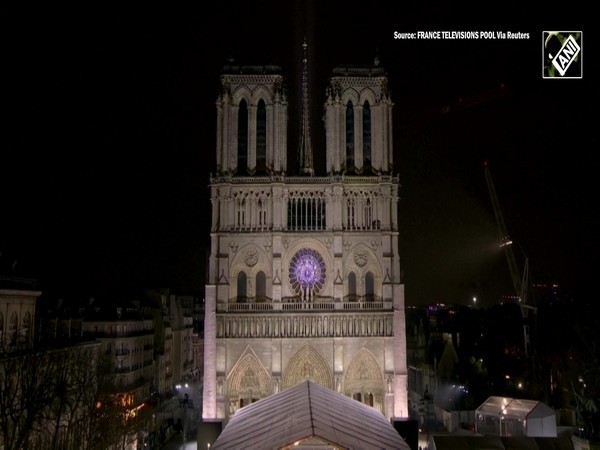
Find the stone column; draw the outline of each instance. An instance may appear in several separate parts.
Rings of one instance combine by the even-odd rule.
[[[204,336],[204,370],[203,393],[203,400],[202,419],[208,421],[217,419],[217,400],[216,369],[216,307],[216,287],[212,284],[206,285]]]
[[[404,300],[404,286],[400,284],[395,284],[393,288],[394,304],[394,418],[404,418],[408,417],[408,388],[406,338]]]

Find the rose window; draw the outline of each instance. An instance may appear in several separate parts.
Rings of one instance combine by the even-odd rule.
[[[313,300],[315,295],[319,294],[324,286],[326,271],[325,265],[323,260],[319,253],[311,249],[301,249],[294,255],[290,264],[289,275],[290,284],[295,293],[301,297],[303,301]]]

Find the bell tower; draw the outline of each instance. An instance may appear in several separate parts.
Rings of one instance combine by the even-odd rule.
[[[285,174],[287,163],[287,101],[283,86],[283,79],[279,66],[238,66],[230,65],[225,67],[221,79],[221,92],[217,99],[217,138],[216,153],[217,169],[219,173],[239,176],[252,175]]]
[[[392,118],[392,103],[388,89],[387,76],[377,59],[372,67],[339,67],[335,69],[328,88],[325,109],[327,172],[331,174],[361,174],[368,175],[391,174],[393,165]]]

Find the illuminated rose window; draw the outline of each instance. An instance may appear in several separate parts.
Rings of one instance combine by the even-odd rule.
[[[292,288],[304,301],[310,301],[314,299],[314,296],[320,293],[324,285],[326,273],[325,263],[319,253],[311,249],[301,249],[294,255],[290,264],[289,277]]]

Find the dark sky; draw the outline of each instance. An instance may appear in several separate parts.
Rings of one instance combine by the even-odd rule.
[[[214,166],[216,101],[220,70],[229,56],[244,64],[279,63],[288,79],[290,102],[290,154],[296,146],[299,52],[302,37],[307,33],[311,47],[314,149],[317,169],[324,166],[324,132],[320,118],[327,77],[336,64],[371,64],[376,53],[388,72],[394,101],[395,161],[401,184],[400,245],[407,304],[412,305],[434,302],[467,303],[475,295],[489,304],[512,291],[505,257],[497,248],[497,228],[481,162],[488,161],[509,231],[515,242],[519,265],[523,251],[529,258],[533,282],[557,282],[566,294],[586,297],[593,293],[599,227],[595,120],[599,97],[596,32],[583,24],[589,15],[580,9],[554,13],[507,3],[464,7],[427,5],[419,8],[393,1],[289,3],[272,1],[217,2],[210,13],[198,6],[193,8],[120,6],[114,9],[42,3],[7,12],[3,19],[3,133],[0,168],[3,200],[0,215],[0,250],[4,263],[17,259],[17,274],[37,276],[46,292],[115,295],[143,287],[170,287],[197,292],[202,289],[208,243],[208,176]],[[543,80],[541,76],[542,30],[584,30],[584,78],[580,80]],[[529,33],[529,40],[394,40],[393,32],[432,31],[508,31]]]

